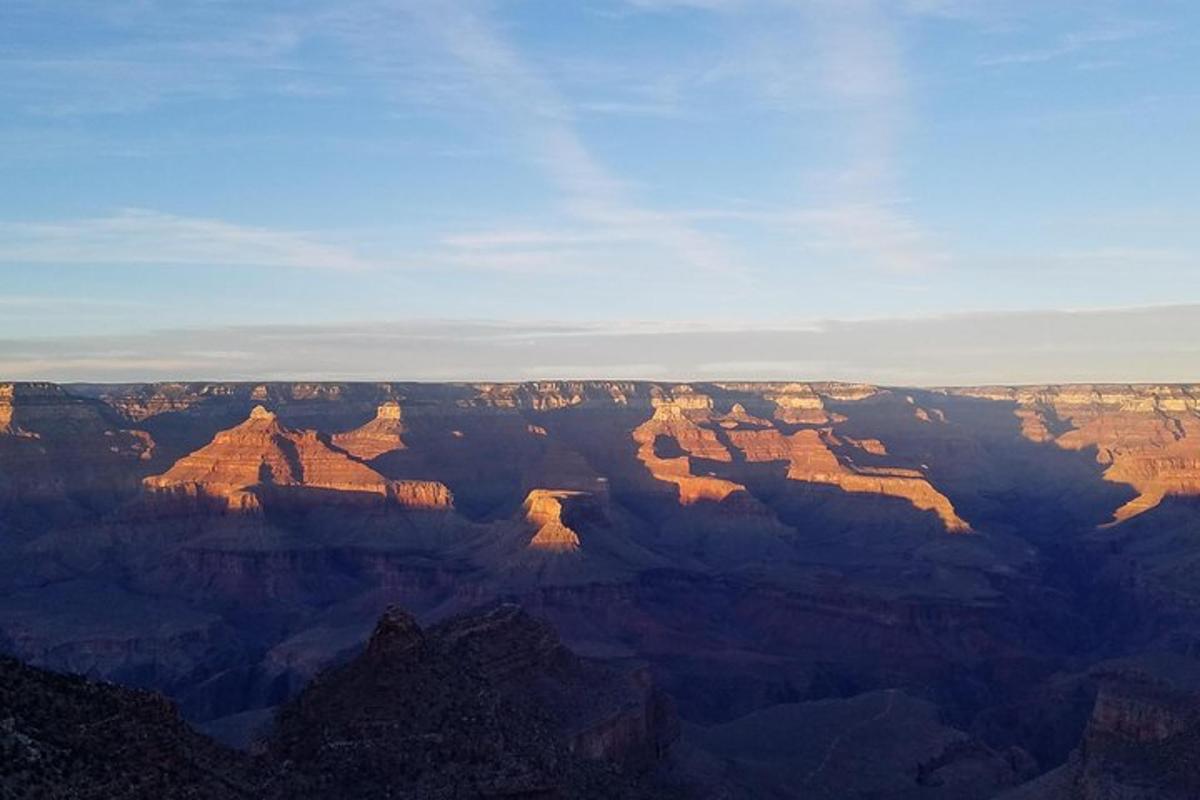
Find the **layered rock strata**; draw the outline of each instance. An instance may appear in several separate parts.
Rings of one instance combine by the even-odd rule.
[[[210,444],[181,459],[165,473],[145,479],[146,488],[163,495],[220,501],[230,510],[244,511],[259,508],[266,492],[282,489],[327,490],[348,499],[374,499],[381,502],[393,502],[409,508],[428,510],[449,508],[451,504],[450,494],[444,485],[430,481],[391,481],[341,450],[332,447],[317,431],[289,429],[281,424],[275,414],[257,405],[246,421],[234,428],[218,433]]]

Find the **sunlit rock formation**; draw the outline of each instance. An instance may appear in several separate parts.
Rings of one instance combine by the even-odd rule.
[[[566,490],[535,489],[529,493],[523,506],[526,521],[537,528],[528,546],[533,549],[551,552],[572,552],[580,549],[580,539],[576,531],[572,530],[563,520],[564,502],[574,497],[588,497],[585,493]]]
[[[0,385],[0,434],[12,434],[13,401],[14,387],[10,384]]]
[[[797,424],[822,424],[829,421],[822,400],[810,386],[802,384],[789,384],[776,391],[765,394],[765,398],[776,404],[775,418],[783,422]]]
[[[336,493],[346,500],[372,498],[418,509],[448,508],[451,504],[450,492],[443,485],[428,481],[391,481],[364,464],[330,445],[315,431],[286,429],[278,420],[275,414],[257,405],[246,421],[234,428],[218,433],[210,444],[181,459],[165,473],[145,479],[145,486],[154,492],[177,497],[222,501],[228,509],[242,511],[260,508],[264,489],[319,489]]]
[[[708,475],[693,474],[691,458],[730,463],[732,456],[713,430],[700,426],[696,420],[707,420],[712,410],[711,397],[691,392],[690,387],[678,387],[671,397],[657,397],[653,399],[654,412],[652,417],[633,431],[633,439],[638,445],[637,456],[655,479],[674,484],[678,487],[680,504],[690,505],[702,500],[721,501],[745,487],[733,482]],[[672,443],[680,450],[680,455],[659,455],[660,438]]]
[[[786,461],[788,465],[787,477],[791,480],[832,485],[852,493],[874,494],[905,499],[918,509],[935,512],[949,532],[970,531],[970,526],[957,515],[949,499],[936,490],[918,470],[895,467],[875,466],[856,466],[842,462],[831,448],[857,449],[872,455],[880,455],[883,446],[873,441],[860,448],[851,440],[841,440],[828,429],[804,429],[787,436],[773,429],[770,430],[730,431],[729,436],[734,445],[744,453],[748,462]]]
[[[401,407],[397,401],[390,401],[380,406],[374,419],[360,427],[351,431],[335,434],[332,438],[333,445],[364,461],[369,461],[385,453],[406,449],[402,436],[405,432]]]
[[[746,462],[786,462],[789,480],[836,486],[847,492],[879,495],[904,499],[918,509],[935,513],[949,532],[967,532],[971,528],[955,511],[949,499],[935,489],[920,470],[876,464],[854,464],[855,452],[868,456],[886,456],[886,447],[877,439],[840,439],[830,427],[805,427],[788,434],[776,427],[774,422],[749,414],[741,404],[734,403],[726,414],[715,413],[712,399],[687,387],[676,387],[670,395],[653,398],[654,415],[632,433],[638,445],[638,457],[654,478],[678,485],[681,505],[689,505],[701,500],[721,501],[746,488],[737,482],[711,475],[696,474],[694,460],[731,464],[735,460],[732,446]],[[807,387],[790,385],[780,392],[765,395],[777,404],[776,419],[782,424],[814,423],[829,421],[820,397]],[[847,455],[840,459],[834,449]]]
[[[1200,495],[1200,417],[1197,413],[1200,390],[1191,386],[1117,385],[1078,385],[1057,387],[996,388],[961,390],[961,395],[1013,402],[1025,436],[1034,442],[1052,442],[1065,450],[1095,449],[1098,462],[1105,465],[1104,479],[1132,486],[1138,495],[1114,512],[1112,523],[1119,523],[1150,510],[1172,495]]]

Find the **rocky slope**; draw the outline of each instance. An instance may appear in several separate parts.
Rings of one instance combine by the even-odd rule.
[[[189,729],[163,697],[30,668],[8,658],[0,661],[0,797],[95,798],[255,797],[278,798],[431,798],[541,797],[554,798],[662,797],[666,789],[651,778],[678,733],[672,711],[643,673],[625,673],[578,657],[560,644],[554,632],[513,606],[500,606],[423,632],[411,616],[391,608],[378,623],[364,651],[347,664],[326,672],[282,709],[256,757],[226,749]]]
[[[1066,763],[1040,779],[1002,796],[1007,800],[1175,800],[1200,796],[1200,671],[1195,660],[1170,653],[1150,653],[1102,663],[1091,670],[1089,676],[1099,684],[1091,715],[1079,744]]]
[[[776,705],[726,724],[707,728],[694,737],[694,750],[681,754],[682,761],[706,777],[708,796],[740,798],[826,798],[867,797],[885,800],[914,797],[970,799],[990,798],[1029,777],[1036,768],[1032,757],[1016,748],[1001,752],[944,723],[933,705],[892,689],[845,698]]]
[[[247,758],[193,733],[163,697],[31,668],[7,658],[0,658],[0,798],[67,798],[87,800],[218,797],[251,798],[256,781]]]
[[[458,618],[424,631],[411,616],[392,608],[380,620],[364,652],[348,664],[325,673],[282,710],[266,750],[271,762],[284,765],[269,796],[442,797],[652,797],[655,792],[640,772],[661,760],[675,737],[674,720],[665,702],[644,682],[578,658],[559,643],[554,631],[510,605]]]

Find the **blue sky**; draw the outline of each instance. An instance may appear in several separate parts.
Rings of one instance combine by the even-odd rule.
[[[473,331],[545,332],[559,323],[612,332],[659,330],[697,334],[769,329],[782,337],[856,322],[952,320],[964,330],[996,315],[1106,313],[1127,321],[1131,309],[1172,305],[1186,320],[1200,293],[1200,6],[1189,0],[554,0],[306,0],[284,3],[212,0],[5,0],[0,27],[0,378],[223,377],[273,371],[277,351],[229,348],[233,328],[334,345],[350,326],[428,338],[456,320]],[[693,377],[698,360],[682,345],[643,365],[597,341],[594,354],[574,364],[549,364],[540,345],[503,356],[487,377],[552,377],[553,369],[644,377]],[[301,371],[345,377],[476,377],[407,361],[359,363],[350,347],[337,365]],[[1120,329],[1135,347],[1119,359],[1090,357],[1079,376],[1120,381],[1158,363],[1133,326]],[[843,370],[805,358],[763,360],[748,352],[744,364],[720,361],[731,377],[776,377],[809,364],[815,379]],[[899,353],[884,378],[954,383],[958,366],[933,373]],[[1079,342],[1042,370],[1078,374]],[[1011,359],[978,378],[1032,379]],[[152,352],[144,342],[184,331],[175,353]],[[443,356],[468,368],[471,338]]]

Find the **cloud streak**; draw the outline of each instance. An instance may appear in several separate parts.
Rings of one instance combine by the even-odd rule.
[[[1099,28],[1069,32],[1060,36],[1056,42],[1043,48],[1018,51],[982,58],[978,63],[982,66],[998,66],[1038,64],[1080,54],[1096,48],[1103,48],[1142,38],[1159,30],[1158,26],[1144,22],[1130,22],[1124,24]]]
[[[50,222],[0,222],[0,265],[60,264],[69,265],[249,266],[344,271],[356,271],[377,268],[383,265],[345,247],[329,244],[310,234],[241,225],[214,219],[184,217],[141,209],[127,209],[110,216]]]
[[[502,38],[492,23],[481,13],[474,12],[464,4],[418,3],[414,7],[418,19],[438,38],[489,100],[505,114],[523,142],[527,153],[565,197],[565,208],[576,221],[604,230],[616,230],[668,251],[693,269],[720,274],[739,274],[743,269],[722,241],[673,217],[638,204],[631,197],[627,185],[595,157],[574,125],[574,108],[539,71],[511,43]]]
[[[835,248],[845,255],[837,262],[876,271],[910,276],[933,271],[953,263],[951,253],[914,213],[902,188],[904,138],[917,116],[912,112],[911,87],[905,49],[904,20],[907,14],[951,16],[962,11],[943,2],[899,6],[878,0],[803,0],[756,3],[679,3],[648,0],[640,7],[663,12],[683,7],[723,14],[736,34],[731,49],[708,73],[705,82],[741,82],[768,108],[807,128],[816,120],[834,130],[837,143],[828,158],[833,167],[796,188],[797,202],[789,208],[777,208],[756,218],[773,224],[786,219],[803,252],[828,254]]]

